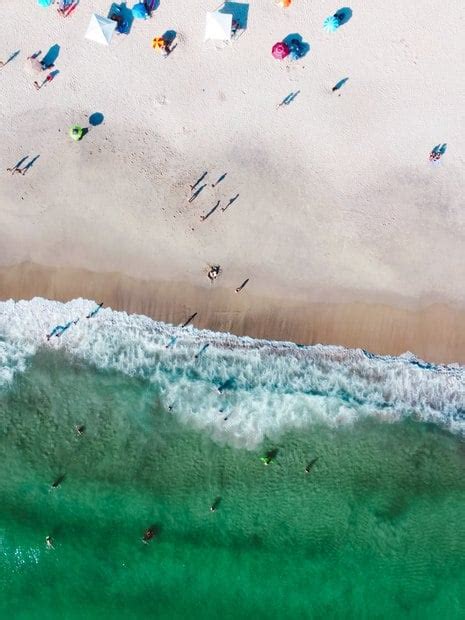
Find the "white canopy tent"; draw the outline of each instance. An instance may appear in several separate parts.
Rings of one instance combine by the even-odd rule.
[[[96,42],[103,45],[108,45],[111,41],[114,32],[118,24],[113,20],[94,14],[92,14],[85,36],[85,38]]]
[[[232,34],[232,14],[216,12],[207,12],[206,16],[205,41],[209,40],[224,41],[230,41]]]

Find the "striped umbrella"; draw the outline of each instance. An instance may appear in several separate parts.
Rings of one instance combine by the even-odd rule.
[[[152,47],[157,51],[162,51],[165,47],[165,42],[163,38],[161,37],[155,37],[152,42]]]
[[[328,17],[324,20],[323,25],[324,29],[329,32],[333,32],[337,30],[339,28],[340,24],[340,23],[336,15],[335,15]]]

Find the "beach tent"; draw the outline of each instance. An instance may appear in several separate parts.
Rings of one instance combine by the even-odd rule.
[[[114,32],[118,24],[113,20],[94,14],[92,14],[87,31],[86,30],[85,38],[99,43],[103,45],[108,45],[111,41]]]
[[[205,40],[230,41],[232,33],[232,15],[228,13],[221,13],[216,11],[214,12],[208,12],[206,15]]]

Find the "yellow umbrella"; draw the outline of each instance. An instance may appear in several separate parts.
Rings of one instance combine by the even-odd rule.
[[[164,50],[165,46],[165,42],[163,38],[161,37],[155,37],[152,42],[152,46],[156,51],[160,51]]]

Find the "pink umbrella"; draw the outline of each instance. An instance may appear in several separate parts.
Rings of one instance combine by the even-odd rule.
[[[290,50],[286,43],[282,42],[278,42],[273,45],[272,49],[272,53],[273,57],[279,60],[282,60],[289,55],[290,51]]]

